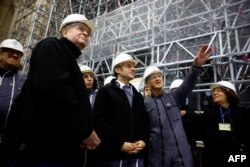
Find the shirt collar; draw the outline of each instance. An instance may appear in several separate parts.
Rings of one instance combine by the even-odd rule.
[[[118,80],[115,81],[118,83],[118,88],[119,86],[122,90],[123,86],[131,86],[129,85],[130,84],[126,85],[122,82]]]

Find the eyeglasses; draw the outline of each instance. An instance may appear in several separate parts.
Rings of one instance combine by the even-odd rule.
[[[18,58],[21,58],[23,55],[23,53],[19,51],[7,48],[3,48],[1,51],[1,52],[5,52],[9,55],[11,56],[15,54],[16,54]]]

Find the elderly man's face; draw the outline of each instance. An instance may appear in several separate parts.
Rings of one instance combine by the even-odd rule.
[[[74,23],[72,27],[68,28],[66,27],[63,31],[63,36],[72,42],[81,50],[87,46],[89,41],[89,37],[91,32],[90,28],[86,25],[82,23]]]
[[[19,51],[16,50],[5,48],[1,50],[0,57],[0,67],[1,67],[8,70],[11,69],[15,69],[20,67],[20,65],[21,61],[20,63],[21,57],[24,55]]]
[[[157,89],[162,89],[163,87],[163,77],[161,73],[153,73],[155,74],[151,74],[148,79],[147,83],[150,87],[152,90]]]

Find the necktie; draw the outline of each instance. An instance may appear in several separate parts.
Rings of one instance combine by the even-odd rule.
[[[132,102],[133,96],[132,91],[130,86],[124,85],[126,86],[122,86],[124,87],[122,88],[125,92],[129,101],[130,105],[131,106],[132,106]]]

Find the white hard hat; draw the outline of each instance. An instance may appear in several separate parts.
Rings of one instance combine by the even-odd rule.
[[[23,53],[24,52],[23,47],[21,43],[14,39],[7,39],[3,41],[2,41],[0,45],[0,48],[7,48],[19,51]]]
[[[107,76],[109,77],[105,78],[104,82],[104,86],[108,84],[114,79],[116,78],[113,76]]]
[[[133,62],[136,66],[138,63],[138,61],[134,59],[133,59],[131,55],[124,53],[122,53],[118,55],[114,58],[112,65],[112,69],[113,73],[114,71],[115,66],[121,63],[129,61],[129,62]]]
[[[80,69],[82,73],[92,73],[94,76],[94,71],[89,67],[86,65],[80,65]]]
[[[135,78],[129,81],[129,83],[133,85],[136,89],[138,92],[141,92],[139,91],[143,89],[142,82],[142,77],[139,78]]]
[[[177,79],[173,81],[170,86],[170,90],[177,88],[183,83],[183,80],[181,79]]]
[[[210,87],[212,91],[216,88],[219,87],[223,87],[229,89],[235,93],[236,94],[237,94],[235,86],[230,82],[228,81],[220,81],[212,85],[210,86],[212,87]]]
[[[60,27],[59,29],[60,33],[62,29],[66,24],[79,22],[82,23],[86,24],[91,30],[91,34],[92,33],[96,30],[94,23],[90,20],[87,19],[84,15],[80,14],[71,14],[69,15],[65,18],[64,19],[62,22]]]
[[[146,79],[152,74],[156,73],[160,73],[163,74],[162,70],[161,70],[157,67],[155,66],[151,66],[147,68],[144,73],[143,78],[143,79],[146,84]]]

